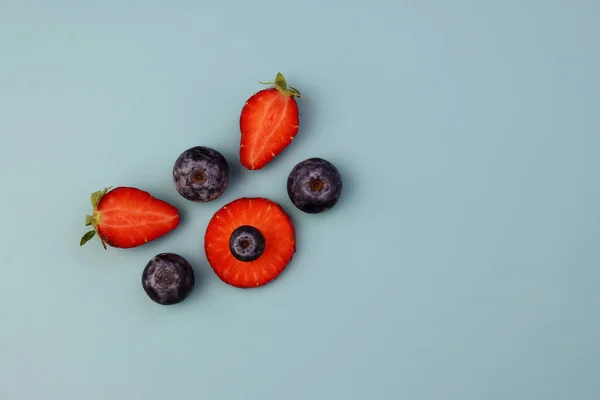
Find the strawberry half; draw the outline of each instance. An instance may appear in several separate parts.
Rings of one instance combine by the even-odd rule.
[[[297,134],[299,127],[299,115],[298,106],[295,99],[297,97],[302,98],[298,90],[288,85],[283,75],[278,73],[274,82],[259,82],[273,85],[272,87],[255,93],[245,104],[241,112],[240,121],[241,138],[240,145],[240,160],[242,165],[250,170],[257,170],[262,168],[289,145]]]
[[[296,250],[295,230],[290,218],[276,202],[263,198],[240,198],[229,203],[216,212],[208,224],[205,236],[205,250],[209,264],[220,279],[230,285],[242,288],[258,287],[266,284],[278,277],[291,260]]]
[[[130,248],[142,245],[167,234],[178,226],[180,218],[177,208],[161,200],[155,198],[147,192],[131,187],[119,187],[109,191],[110,187],[90,195],[94,214],[86,216],[86,226],[92,225],[94,229],[88,232],[82,237],[80,245],[84,244],[97,234],[106,250],[106,245],[118,248]]]

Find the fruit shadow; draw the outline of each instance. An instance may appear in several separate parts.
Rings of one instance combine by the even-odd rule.
[[[225,193],[228,194],[234,191],[237,191],[237,187],[241,185],[243,180],[243,172],[245,169],[241,164],[239,160],[239,150],[234,151],[232,150],[223,150],[222,153],[226,159],[229,167],[229,175],[228,184]]]
[[[300,99],[298,99],[299,119],[299,129],[298,133],[294,139],[294,142],[302,142],[308,140],[308,139],[313,131],[314,121],[319,116],[315,114],[318,109],[312,101],[310,102]]]
[[[204,288],[205,289],[208,285],[211,278],[208,264],[203,256],[205,252],[197,253],[186,251],[182,251],[178,253],[187,260],[191,265],[193,269],[194,273],[195,281],[195,285],[194,290],[190,293],[189,298],[191,300],[205,292]]]
[[[354,163],[349,161],[356,158],[345,156],[341,156],[330,154],[322,154],[321,157],[328,160],[335,165],[341,175],[342,183],[342,191],[339,199],[336,205],[328,212],[348,212],[348,209],[351,205],[355,196],[357,186],[357,182],[355,178],[357,176],[357,172],[353,170]]]

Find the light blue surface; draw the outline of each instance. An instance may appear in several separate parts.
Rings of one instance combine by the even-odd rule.
[[[2,274],[0,278],[0,399],[246,399],[279,400],[333,399],[590,400],[600,398],[600,188],[600,48],[599,1],[351,1],[119,2],[39,2],[0,1],[0,164],[2,176]],[[281,278],[265,288],[244,291],[224,285],[210,270],[203,251],[203,233],[212,214],[225,202],[247,195],[265,196],[281,203],[296,223],[299,251]],[[109,185],[136,185],[181,208],[182,226],[167,237],[137,249],[104,251],[97,240],[79,248],[91,192]],[[301,129],[294,143],[262,172],[243,171],[238,162],[239,113],[246,99],[261,87],[256,80],[271,80],[279,70],[311,103],[301,103]],[[222,151],[233,166],[232,183],[225,196],[211,204],[192,204],[178,195],[169,177],[175,157],[192,145],[207,145]],[[316,217],[294,210],[285,192],[286,176],[296,162],[312,156],[326,157],[340,168],[345,184],[342,199],[334,210]],[[162,307],[150,302],[141,288],[141,270],[155,253],[175,251],[192,261],[199,281],[193,296],[178,306]]]

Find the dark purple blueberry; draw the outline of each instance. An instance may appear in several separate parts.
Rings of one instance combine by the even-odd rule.
[[[293,168],[288,177],[287,186],[288,195],[292,203],[299,209],[304,212],[314,214],[329,210],[335,206],[339,199],[342,191],[342,179],[340,174],[336,167],[328,161],[320,158],[309,158],[299,163]]]
[[[211,148],[203,146],[197,146],[189,149],[182,153],[175,162],[173,169],[173,181],[176,189],[183,197],[191,201],[200,202],[208,202],[214,200],[223,194],[227,187],[229,179],[229,167],[227,162],[223,155],[217,151]]]
[[[179,255],[171,253],[162,253],[153,257],[149,262],[145,268],[142,275],[142,284],[143,288],[147,294],[154,302],[164,305],[170,305],[178,303],[184,300],[193,291],[195,284],[195,276],[192,268],[188,261]]]
[[[265,241],[264,237],[259,230],[252,226],[245,225],[237,228],[233,231],[230,237],[229,247],[232,254],[238,260],[246,262],[253,261],[260,257],[263,254],[265,246]]]

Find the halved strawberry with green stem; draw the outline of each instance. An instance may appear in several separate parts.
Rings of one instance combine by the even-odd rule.
[[[290,218],[278,204],[265,198],[240,198],[229,203],[216,212],[210,221],[206,230],[204,247],[208,261],[214,271],[221,280],[228,284],[236,287],[245,288],[257,287],[268,283],[278,277],[291,260],[296,250],[296,241],[294,228]]]
[[[253,170],[261,169],[288,146],[297,134],[299,129],[299,114],[298,107],[295,97],[302,98],[299,90],[288,85],[283,75],[278,73],[274,82],[261,82],[259,83],[273,85],[272,87],[258,92],[248,99],[241,112],[240,121],[241,140],[240,145],[240,160],[242,165],[248,169]]]
[[[108,245],[117,248],[130,248],[142,245],[165,235],[176,228],[180,222],[180,218],[177,208],[165,202],[154,197],[147,192],[136,188],[128,187],[119,187],[109,191],[110,188],[95,192],[91,196],[91,201],[93,208],[93,214],[86,216],[86,226],[92,225],[94,229],[86,233],[79,242],[81,246],[98,234],[104,248]]]

